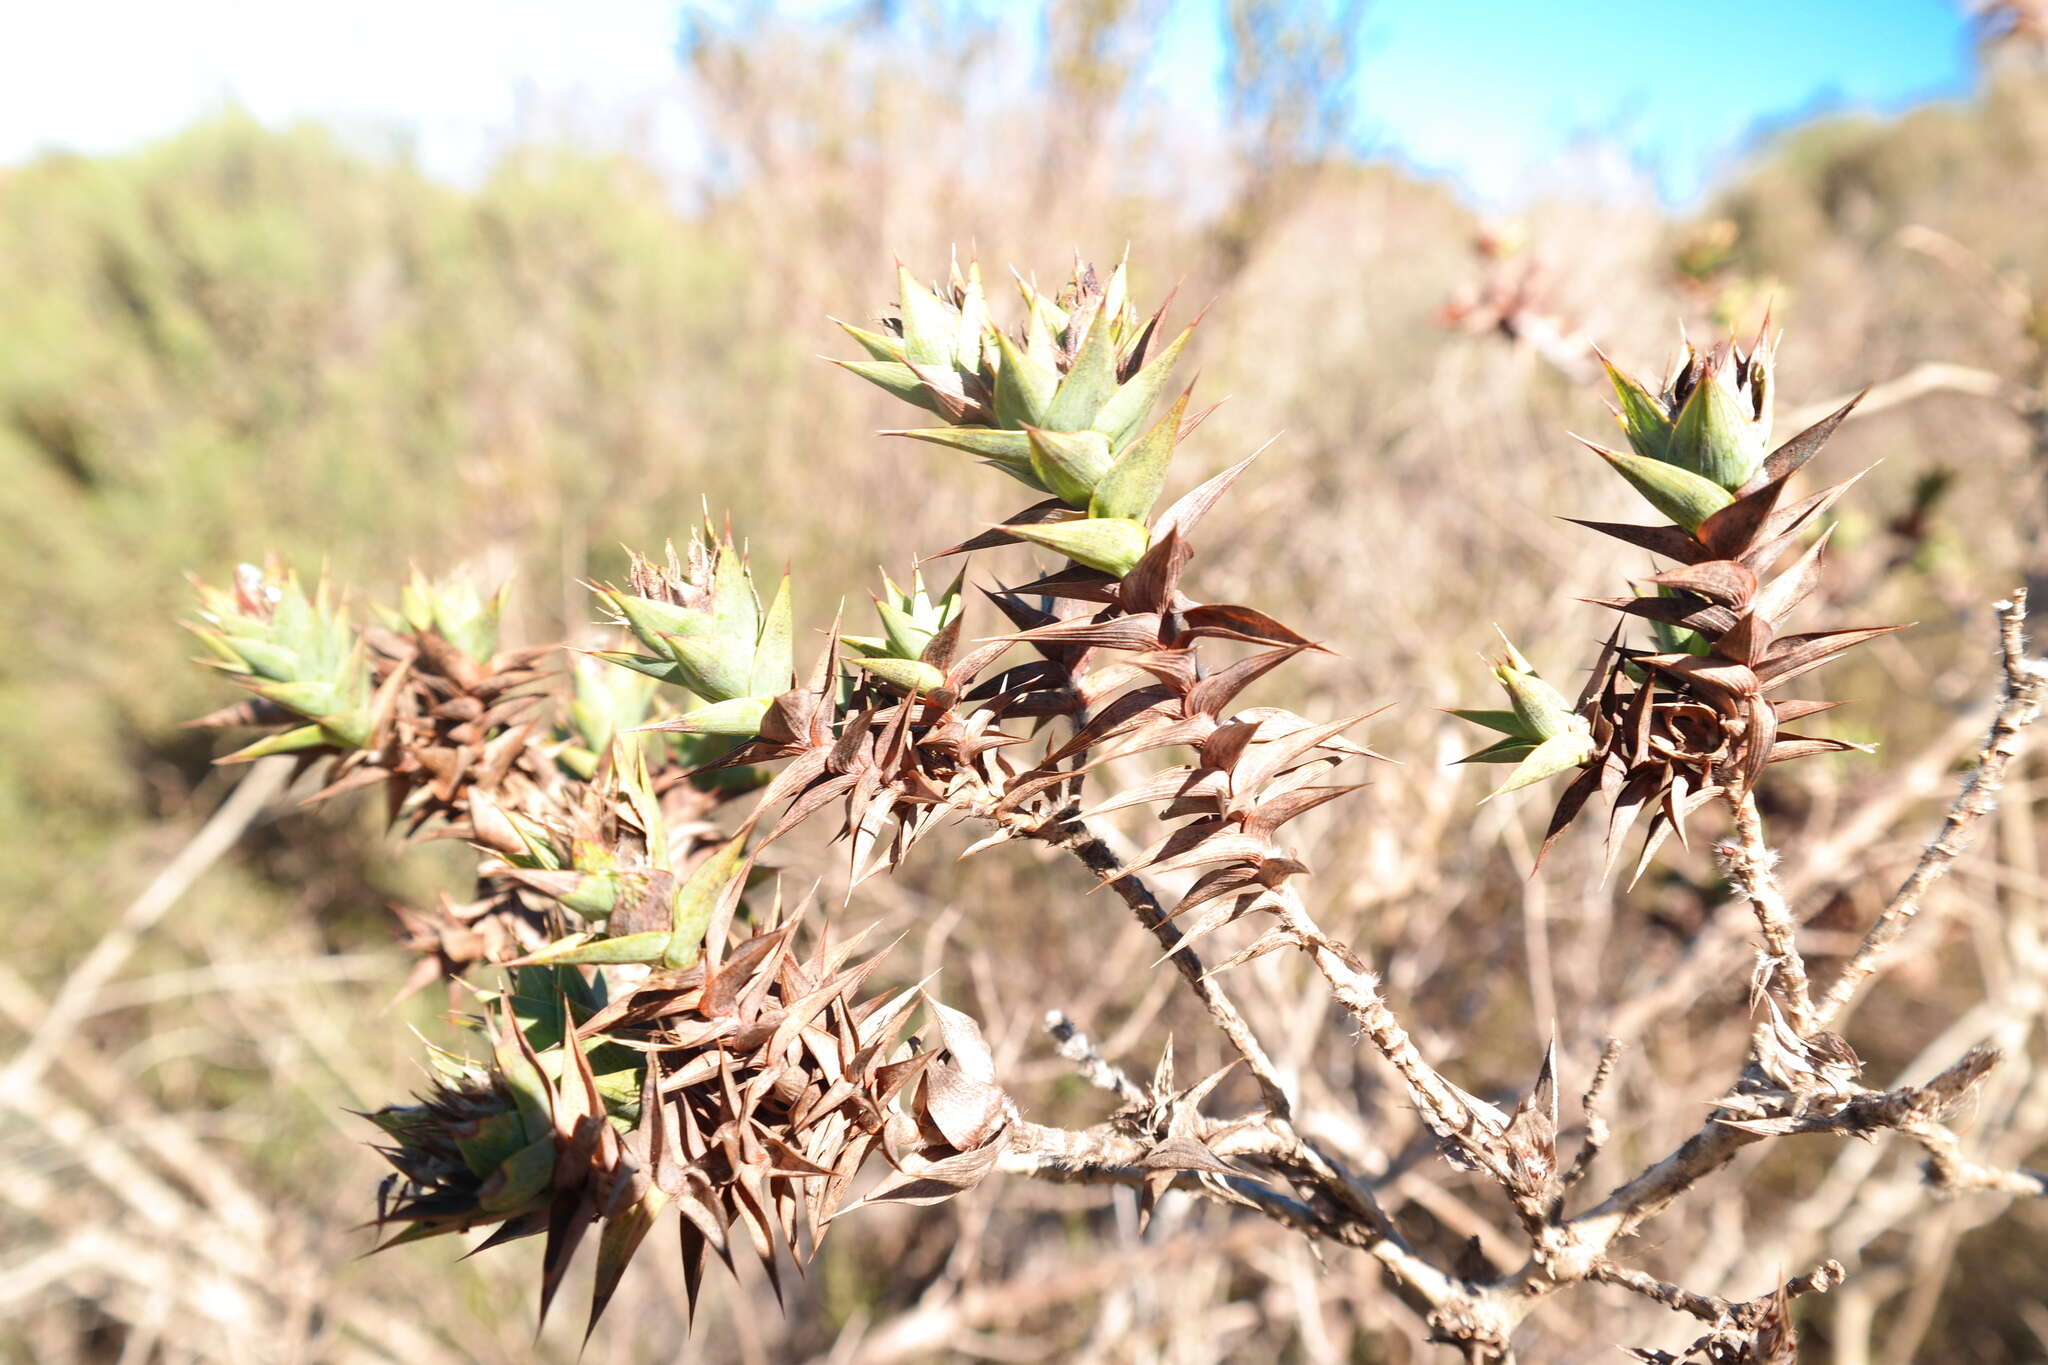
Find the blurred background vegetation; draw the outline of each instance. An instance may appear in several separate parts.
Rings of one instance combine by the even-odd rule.
[[[814,356],[845,349],[827,315],[864,323],[888,306],[891,254],[937,276],[952,251],[1054,276],[1076,246],[1102,260],[1129,248],[1141,299],[1216,300],[1192,353],[1219,411],[1190,448],[1190,480],[1285,432],[1201,568],[1217,593],[1242,592],[1342,651],[1315,684],[1345,698],[1400,702],[1373,742],[1409,765],[1333,836],[1356,846],[1356,877],[1458,889],[1466,916],[1518,915],[1503,816],[1462,838],[1480,783],[1436,767],[1448,739],[1433,706],[1475,703],[1493,622],[1561,674],[1599,627],[1581,606],[1623,562],[1548,514],[1615,515],[1628,503],[1562,435],[1601,428],[1599,394],[1533,347],[1446,323],[1446,304],[1513,273],[1526,311],[1650,371],[1674,351],[1673,327],[1754,326],[1768,297],[1786,329],[1779,403],[1797,408],[1937,362],[1997,377],[1974,392],[1933,391],[1856,423],[1843,464],[1885,461],[1844,509],[1839,599],[1924,625],[1837,690],[1904,699],[1851,712],[1836,731],[1911,753],[1985,677],[1984,603],[2036,574],[2048,443],[2021,395],[2039,386],[2048,327],[2048,79],[2031,59],[1991,60],[1974,96],[1890,119],[1823,119],[1782,131],[1700,209],[1674,215],[1640,201],[1532,203],[1511,227],[1484,220],[1447,188],[1357,154],[1339,133],[1353,28],[1344,7],[1229,4],[1228,118],[1191,130],[1135,95],[1160,6],[1139,0],[1049,0],[1044,79],[987,94],[1016,57],[993,27],[869,9],[836,24],[773,19],[695,31],[681,52],[688,100],[718,158],[687,184],[626,156],[539,144],[517,148],[474,190],[436,183],[400,154],[229,113],[130,154],[50,157],[0,171],[0,812],[7,921],[0,1018],[25,1032],[63,975],[222,797],[210,741],[178,726],[223,699],[171,622],[189,611],[186,570],[216,580],[269,550],[389,601],[408,564],[512,582],[513,639],[594,638],[585,580],[727,508],[759,557],[796,564],[804,621],[1010,509],[977,469],[872,434],[885,408]],[[128,1226],[154,1180],[169,1236],[216,1176],[260,1201],[297,1343],[214,1341],[215,1358],[571,1359],[572,1323],[533,1346],[524,1267],[463,1263],[437,1244],[358,1264],[376,1164],[344,1108],[385,1102],[415,1083],[402,1018],[431,1027],[432,1000],[374,1019],[402,972],[384,903],[447,885],[454,862],[394,858],[366,811],[266,821],[193,889],[86,1023],[78,1072],[44,1083],[76,1124],[6,1120],[4,1160],[58,1193],[0,1204],[0,1355],[27,1360],[187,1358],[168,1319],[145,1330],[112,1275],[33,1273],[61,1226]],[[823,1359],[838,1332],[896,1310],[991,1218],[981,1205],[918,1223],[942,1244],[827,1257],[787,1324],[717,1308],[699,1359]],[[1970,1247],[1922,1359],[2040,1359],[2043,1211],[2023,1211]],[[604,1359],[681,1359],[670,1290],[650,1271],[592,1346]],[[983,951],[1038,951],[1083,973],[1089,949],[995,917],[964,934]],[[170,1124],[205,1152],[141,1173],[107,1154]],[[1293,1358],[1406,1359],[1363,1319],[1330,1355],[1295,1342]],[[896,895],[928,922],[957,892],[943,867]],[[1419,819],[1443,840],[1419,851],[1377,826]],[[1683,879],[1647,894],[1686,933]],[[1519,1032],[1527,1003],[1498,1000],[1479,1013]],[[1837,763],[1796,806],[1862,774]],[[1948,1007],[1935,981],[1918,1008],[1936,1026]],[[1337,889],[1360,914],[1388,891]]]

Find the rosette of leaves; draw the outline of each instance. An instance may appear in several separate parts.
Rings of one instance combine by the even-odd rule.
[[[193,579],[200,602],[201,623],[187,625],[212,654],[204,662],[225,673],[253,694],[253,699],[194,723],[209,726],[265,726],[273,732],[231,754],[226,761],[247,761],[271,754],[313,750],[348,751],[370,744],[376,724],[367,652],[323,574],[310,598],[296,577],[273,562],[266,569],[243,563],[236,570],[233,589],[224,591]]]
[[[231,756],[231,760],[277,752],[295,752],[309,765],[327,763],[316,801],[380,785],[386,793],[388,821],[414,837],[430,827],[453,837],[469,837],[469,798],[479,791],[506,805],[526,802],[555,783],[552,767],[540,751],[552,672],[543,666],[553,647],[499,649],[497,632],[503,592],[486,601],[462,578],[438,585],[415,573],[404,589],[400,610],[378,609],[385,624],[356,629],[322,586],[309,601],[290,575],[275,585],[245,565],[233,596],[200,587],[208,621],[223,622],[201,636],[272,669],[295,672],[292,681],[249,684],[261,700],[223,709],[192,723],[209,728],[282,727]],[[342,718],[300,726],[295,719],[334,705],[342,697]]]
[[[1126,268],[1121,263],[1104,282],[1091,267],[1078,267],[1072,283],[1052,297],[1020,279],[1024,320],[1010,333],[993,324],[977,265],[970,264],[964,276],[956,265],[946,288],[928,289],[899,265],[899,308],[876,332],[840,323],[872,359],[837,363],[942,419],[945,425],[893,432],[970,454],[1048,497],[1018,513],[980,543],[1032,542],[1115,576],[1128,572],[1150,545],[1147,521],[1162,490],[1174,446],[1201,417],[1188,418],[1185,394],[1158,423],[1146,422],[1194,328],[1192,323],[1154,354],[1167,304],[1145,317],[1129,301]]]
[[[378,613],[387,628],[396,633],[418,636],[433,634],[473,662],[490,660],[498,651],[501,619],[508,590],[503,588],[485,600],[466,576],[459,575],[439,583],[414,570],[401,590],[399,609],[379,608]]]
[[[951,378],[913,364],[906,371],[939,394],[992,395],[988,404],[936,402],[953,426],[903,433],[977,453],[1051,497],[955,552],[1028,540],[1072,560],[1065,569],[990,596],[1015,629],[990,643],[1029,646],[1039,657],[979,681],[959,704],[960,688],[975,672],[956,665],[928,700],[945,711],[928,733],[966,742],[982,767],[969,791],[950,752],[938,763],[903,762],[938,747],[920,740],[918,717],[903,717],[904,740],[885,724],[877,732],[880,773],[867,782],[825,747],[823,734],[777,754],[795,760],[768,793],[791,801],[771,837],[805,814],[834,782],[856,795],[899,791],[892,809],[907,828],[917,826],[916,803],[963,802],[1004,826],[987,844],[1042,824],[1073,798],[1083,774],[1101,761],[1170,748],[1193,749],[1196,760],[1164,775],[1139,798],[1163,801],[1169,818],[1192,816],[1128,871],[1206,869],[1182,910],[1220,900],[1222,907],[1189,930],[1191,938],[1248,909],[1306,866],[1275,836],[1284,823],[1354,788],[1316,782],[1336,761],[1367,750],[1340,737],[1363,716],[1322,727],[1276,707],[1234,712],[1230,705],[1246,686],[1314,643],[1254,607],[1197,601],[1179,590],[1195,527],[1252,462],[1243,461],[1154,514],[1173,449],[1192,426],[1186,392],[1154,423],[1148,415],[1189,332],[1148,362],[1142,352],[1160,317],[1142,324],[1128,303],[1122,266],[1104,282],[1085,268],[1055,301],[1025,286],[1026,323],[1019,335],[992,334],[978,350],[957,347]],[[972,274],[944,295],[900,280],[905,301],[887,336],[864,336],[871,350],[921,336],[934,343],[985,312]],[[986,723],[989,718],[1083,716],[1075,734],[1027,768],[1001,748],[1018,742]],[[1205,642],[1249,643],[1259,652],[1223,667],[1199,654]],[[904,380],[904,374],[855,365],[870,378]],[[849,804],[847,831],[862,831],[862,811]]]
[[[488,1226],[484,1247],[544,1233],[541,1278],[543,1315],[591,1225],[599,1227],[590,1325],[595,1327],[625,1270],[660,1217],[673,1207],[692,1314],[710,1256],[756,1255],[779,1293],[783,1260],[805,1261],[841,1212],[863,1165],[879,1151],[892,1168],[861,1202],[932,1203],[972,1187],[995,1166],[1010,1113],[978,1029],[969,1018],[934,1004],[940,1048],[922,1051],[898,1043],[919,993],[866,994],[876,959],[850,964],[856,941],[819,938],[807,957],[794,953],[792,923],[765,923],[735,943],[714,940],[701,962],[657,972],[614,1000],[572,971],[526,972],[491,1030],[496,1047],[483,1063],[438,1056],[433,1086],[420,1102],[371,1114],[389,1141],[383,1151],[396,1171],[380,1201],[379,1223],[396,1231],[386,1245]],[[532,1000],[536,978],[558,986],[554,1009]]]
[[[956,578],[934,602],[919,570],[914,570],[908,592],[884,576],[885,593],[873,599],[883,633],[878,636],[843,634],[838,638],[850,663],[881,681],[911,691],[929,692],[945,686],[945,669],[957,645],[964,604],[961,590],[965,575]]]
[[[1459,761],[1516,765],[1507,780],[1486,799],[1517,790],[1588,762],[1594,754],[1591,722],[1539,675],[1515,646],[1503,637],[1506,652],[1494,665],[1494,675],[1506,692],[1510,705],[1508,710],[1454,710],[1450,714],[1495,731],[1503,737]]]
[[[672,544],[662,565],[635,554],[626,589],[605,586],[596,590],[606,607],[648,653],[603,650],[598,656],[688,691],[702,702],[665,727],[691,734],[746,737],[755,735],[768,705],[794,682],[791,585],[785,573],[771,602],[764,610],[746,557],[733,542],[729,528],[720,534],[708,524],[691,537],[686,558],[679,559]]]
[[[1839,704],[1771,696],[1787,684],[1865,641],[1906,627],[1897,625],[1790,632],[1784,623],[1817,587],[1828,533],[1820,521],[1861,473],[1803,498],[1792,498],[1789,484],[1854,408],[1858,398],[1773,450],[1765,450],[1770,428],[1770,346],[1762,336],[1747,352],[1727,345],[1705,354],[1693,351],[1661,396],[1609,365],[1618,400],[1616,414],[1633,454],[1589,445],[1669,520],[1645,525],[1581,521],[1582,525],[1675,562],[1674,567],[1639,581],[1644,590],[1596,602],[1652,627],[1655,648],[1627,646],[1616,629],[1574,711],[1589,729],[1593,747],[1584,761],[1554,769],[1583,768],[1562,794],[1543,845],[1546,851],[1597,791],[1611,798],[1610,859],[1623,831],[1645,810],[1652,812],[1641,863],[1699,807],[1717,798],[1742,803],[1770,764],[1860,746],[1790,731],[1785,726]]]
[[[1617,398],[1615,411],[1633,455],[1602,451],[1610,463],[1674,521],[1697,521],[1730,501],[1732,492],[1749,483],[1764,462],[1771,433],[1775,344],[1768,319],[1747,350],[1729,343],[1702,352],[1688,343],[1684,361],[1658,395],[1602,357]],[[1714,487],[1699,488],[1696,479]]]
[[[496,812],[483,846],[496,856],[479,869],[485,878],[499,877],[552,899],[567,915],[558,917],[569,931],[518,960],[522,964],[561,965],[649,964],[673,968],[694,964],[705,934],[717,917],[734,913],[750,868],[742,838],[722,839],[695,825],[681,839],[673,835],[641,750],[620,742],[603,780],[584,789],[578,805],[558,807],[549,820],[518,812]]]

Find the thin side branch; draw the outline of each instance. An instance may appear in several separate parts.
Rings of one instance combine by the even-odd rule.
[[[1925,1170],[1928,1183],[1944,1194],[1959,1194],[1969,1192],[1989,1192],[2024,1198],[2048,1198],[2048,1173],[1995,1167],[1967,1160],[1962,1154],[1960,1138],[1950,1129],[1936,1122],[1912,1126],[1904,1131],[1928,1152]]]
[[[1824,1027],[1833,1024],[1892,951],[1916,918],[1927,894],[1971,843],[1975,824],[1995,806],[2009,766],[2020,750],[2022,732],[2038,718],[2048,697],[2048,667],[2025,657],[2026,590],[2022,588],[1998,606],[2004,679],[2004,693],[1976,765],[1950,809],[1938,836],[1929,844],[1911,873],[1877,918],[1849,962],[1830,985],[1818,1007],[1816,1023]]]
[[[1207,969],[1195,948],[1180,944],[1180,936],[1156,895],[1138,876],[1121,876],[1109,886],[1139,921],[1170,953],[1170,960],[1257,1081],[1268,1109],[1283,1120],[1292,1114],[1292,1102],[1276,1067],[1237,1006]],[[1106,878],[1123,872],[1122,864],[1109,844],[1082,821],[1057,818],[1032,835],[1072,854],[1098,878]]]
[[[1116,1096],[1126,1104],[1140,1103],[1145,1098],[1142,1089],[1120,1068],[1106,1058],[1087,1035],[1060,1010],[1049,1010],[1044,1021],[1045,1030],[1053,1039],[1059,1055],[1073,1064],[1080,1076],[1091,1084]]]
[[[1693,1292],[1603,1257],[1594,1262],[1588,1278],[1620,1287],[1711,1324],[1753,1327],[1776,1299],[1776,1294],[1742,1302]],[[1808,1274],[1799,1276],[1783,1285],[1786,1298],[1826,1292],[1844,1283],[1848,1273],[1840,1263],[1830,1259]]]
[[[1161,1173],[1145,1164],[1150,1144],[1112,1122],[1084,1130],[1065,1130],[1019,1120],[1011,1122],[999,1170],[1062,1184],[1117,1184],[1139,1189]],[[1320,1220],[1308,1205],[1284,1195],[1251,1177],[1187,1170],[1173,1175],[1172,1187],[1253,1208],[1301,1233],[1342,1239],[1341,1231]],[[1261,1126],[1226,1126],[1204,1137],[1203,1145],[1218,1158],[1273,1154],[1281,1140]]]
[[[1507,1116],[1448,1081],[1424,1058],[1381,994],[1377,976],[1345,945],[1323,933],[1290,883],[1273,890],[1267,903],[1285,932],[1307,952],[1330,988],[1334,999],[1354,1019],[1368,1040],[1397,1071],[1433,1128],[1485,1166],[1482,1147],[1505,1128]]]
[[[1603,1112],[1602,1101],[1622,1051],[1620,1039],[1608,1039],[1590,1082],[1581,1099],[1581,1106],[1585,1119],[1585,1136],[1571,1166],[1562,1177],[1562,1188],[1569,1189],[1581,1182],[1590,1171],[1593,1163],[1611,1138],[1611,1130]]]
[[[156,875],[72,971],[57,992],[41,1025],[0,1075],[0,1092],[19,1094],[33,1087],[79,1024],[92,1013],[100,993],[151,930],[205,872],[236,843],[247,828],[286,785],[295,763],[292,758],[281,754],[256,762],[179,853]]]

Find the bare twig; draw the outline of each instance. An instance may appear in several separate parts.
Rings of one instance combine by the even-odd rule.
[[[1147,1163],[1151,1145],[1129,1129],[1110,1122],[1083,1131],[1052,1128],[1019,1119],[1011,1123],[998,1169],[1058,1183],[1141,1185],[1161,1172]],[[1254,1208],[1302,1233],[1343,1238],[1343,1229],[1319,1218],[1308,1205],[1288,1197],[1249,1177],[1184,1169],[1173,1177],[1173,1187]],[[1260,1125],[1219,1123],[1201,1136],[1202,1146],[1219,1159],[1251,1155],[1280,1157],[1292,1150],[1283,1136]]]
[[[1599,1205],[1559,1225],[1540,1250],[1536,1262],[1517,1274],[1518,1306],[1524,1314],[1540,1298],[1573,1281],[1593,1276],[1613,1245],[1666,1208],[1699,1181],[1728,1162],[1745,1147],[1770,1137],[1802,1133],[1867,1136],[1888,1130],[1905,1132],[1924,1142],[1923,1129],[1939,1126],[1939,1118],[1967,1094],[1997,1062],[1996,1049],[1977,1048],[1925,1085],[1883,1092],[1861,1091],[1826,1109],[1787,1117],[1772,1123],[1739,1122],[1726,1110],[1718,1109],[1695,1133],[1670,1154],[1609,1194]]]
[[[1488,1141],[1505,1130],[1507,1115],[1455,1086],[1425,1060],[1384,999],[1377,978],[1350,948],[1321,931],[1290,882],[1271,891],[1266,902],[1284,931],[1308,954],[1331,989],[1333,999],[1352,1017],[1378,1052],[1394,1067],[1438,1134],[1457,1145],[1482,1166],[1489,1163],[1485,1153]]]
[[[1774,980],[1784,993],[1794,1029],[1804,1037],[1813,1028],[1813,1007],[1805,962],[1796,944],[1797,922],[1776,878],[1777,855],[1768,845],[1753,794],[1747,792],[1738,800],[1729,800],[1736,837],[1721,848],[1732,882],[1752,907],[1764,942],[1758,982],[1766,987]]]
[[[1184,945],[1155,893],[1137,876],[1120,876],[1109,888],[1122,899],[1142,926],[1170,951],[1170,960],[1257,1081],[1269,1110],[1283,1119],[1292,1113],[1292,1100],[1271,1059],[1243,1015],[1192,947]],[[1058,818],[1030,834],[1070,853],[1099,878],[1110,878],[1124,869],[1108,843],[1083,822],[1070,818]]]
[[[1602,1111],[1601,1102],[1623,1049],[1619,1039],[1608,1039],[1590,1082],[1581,1099],[1581,1105],[1585,1118],[1585,1137],[1570,1167],[1561,1178],[1562,1188],[1569,1189],[1581,1182],[1590,1171],[1594,1161],[1611,1137],[1611,1130]]]
[[[1753,1327],[1777,1297],[1776,1293],[1747,1301],[1735,1301],[1717,1296],[1699,1294],[1603,1257],[1595,1261],[1588,1278],[1624,1288],[1660,1304],[1712,1324]],[[1793,1278],[1782,1287],[1787,1298],[1829,1291],[1845,1282],[1847,1272],[1839,1262],[1829,1259],[1810,1273]]]
[[[1173,1186],[1250,1207],[1300,1232],[1368,1252],[1429,1306],[1440,1306],[1460,1296],[1453,1279],[1418,1257],[1361,1189],[1345,1184],[1321,1155],[1303,1143],[1286,1123],[1266,1115],[1251,1120],[1203,1120],[1198,1139],[1219,1159],[1248,1159],[1275,1170],[1310,1191],[1308,1200],[1291,1199],[1253,1178],[1187,1171],[1176,1174]],[[1110,1184],[1139,1187],[1160,1173],[1147,1163],[1151,1146],[1140,1134],[1114,1121],[1083,1130],[1064,1130],[1015,1119],[1010,1125],[999,1169],[1057,1183]]]
[[[1143,1091],[1123,1070],[1107,1060],[1088,1037],[1061,1011],[1048,1010],[1044,1023],[1045,1030],[1054,1040],[1059,1054],[1074,1064],[1081,1077],[1097,1087],[1115,1095],[1126,1103],[1138,1103],[1143,1097]]]
[[[1817,1009],[1816,1022],[1823,1027],[1833,1024],[1849,1005],[1861,986],[1876,972],[1915,919],[1929,889],[1941,879],[1974,838],[1973,825],[1995,806],[2008,766],[2019,751],[2022,731],[2037,719],[2048,696],[2048,668],[2025,657],[2023,634],[2026,615],[2026,591],[2022,588],[1998,605],[2005,690],[1976,766],[1963,785],[1936,838],[1927,846],[1915,868],[1877,917],[1856,952],[1827,989]]]
[[[179,853],[166,865],[98,940],[57,991],[40,1026],[0,1075],[0,1092],[19,1093],[37,1082],[75,1027],[91,1013],[100,992],[154,926],[190,888],[234,844],[275,795],[283,789],[294,765],[292,758],[280,755],[258,761]]]
[[[2048,1197],[2048,1173],[2019,1169],[2003,1169],[1969,1161],[1961,1155],[1961,1141],[1952,1130],[1936,1122],[1911,1125],[1904,1131],[1927,1151],[1929,1158],[1925,1166],[1928,1182],[1943,1193],[1952,1194],[1979,1191],[1998,1193],[2018,1197]]]

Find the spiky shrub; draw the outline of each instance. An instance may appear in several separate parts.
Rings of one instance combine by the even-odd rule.
[[[935,596],[919,568],[875,598],[875,634],[832,632],[800,676],[790,577],[765,594],[734,536],[711,525],[595,593],[623,647],[574,655],[498,646],[497,607],[463,584],[412,583],[380,627],[354,627],[328,588],[244,567],[227,593],[202,588],[202,640],[252,696],[203,722],[265,732],[224,761],[288,755],[323,778],[318,797],[381,785],[390,820],[410,837],[464,839],[481,855],[473,897],[400,913],[420,963],[406,989],[466,975],[475,1049],[434,1052],[426,1093],[372,1115],[393,1168],[378,1207],[392,1243],[489,1228],[486,1245],[540,1234],[543,1312],[589,1228],[598,1227],[593,1325],[653,1224],[674,1209],[693,1311],[708,1255],[754,1254],[772,1278],[862,1205],[944,1200],[996,1173],[1132,1184],[1146,1214],[1169,1186],[1201,1192],[1376,1258],[1441,1339],[1473,1359],[1508,1359],[1515,1327],[1559,1290],[1590,1281],[1641,1294],[1707,1322],[1687,1360],[1789,1360],[1792,1299],[1841,1278],[1832,1261],[1748,1303],[1700,1296],[1620,1263],[1618,1244],[1745,1145],[1780,1134],[1901,1132],[1928,1149],[1937,1185],[2039,1194],[2040,1177],[1968,1163],[1943,1120],[1997,1059],[1979,1048],[1921,1088],[1868,1090],[1835,1022],[1988,804],[2043,691],[2006,612],[2007,694],[1980,768],[1921,867],[1824,994],[1812,991],[1753,794],[1776,762],[1854,746],[1786,729],[1832,704],[1771,695],[1848,647],[1896,627],[1783,631],[1821,576],[1822,517],[1854,478],[1795,500],[1788,486],[1850,410],[1771,447],[1772,343],[1694,353],[1659,393],[1610,368],[1629,451],[1595,448],[1666,520],[1586,526],[1674,562],[1603,603],[1623,616],[1574,703],[1511,645],[1494,669],[1509,706],[1456,713],[1500,736],[1471,758],[1514,765],[1502,793],[1568,775],[1543,851],[1600,795],[1613,849],[1638,813],[1650,812],[1644,860],[1710,803],[1731,814],[1726,866],[1761,928],[1756,1031],[1747,1066],[1691,1140],[1574,1214],[1566,1203],[1600,1149],[1596,1074],[1577,1151],[1563,1151],[1555,1043],[1528,1092],[1504,1109],[1450,1082],[1402,1026],[1360,954],[1318,926],[1299,890],[1309,857],[1286,837],[1290,822],[1357,789],[1337,771],[1377,755],[1349,736],[1372,712],[1326,721],[1242,700],[1248,687],[1323,647],[1255,607],[1199,599],[1186,576],[1204,520],[1253,464],[1246,459],[1163,506],[1176,448],[1202,419],[1185,390],[1156,413],[1188,336],[1133,308],[1125,271],[1082,271],[1056,294],[1021,284],[1022,322],[1000,326],[972,265],[933,290],[899,270],[897,311],[877,330],[845,327],[869,356],[844,366],[930,415],[899,434],[979,459],[1037,496],[940,558],[1023,544],[1062,561],[1026,583],[981,586],[1000,621],[969,637],[965,569]],[[969,851],[1029,840],[1073,855],[1145,925],[1257,1085],[1259,1106],[1227,1117],[1205,1112],[1222,1073],[1178,1087],[1168,1051],[1149,1086],[1090,1062],[1127,1103],[1098,1127],[1072,1132],[1030,1122],[1004,1087],[976,1022],[914,986],[885,987],[885,963],[787,906],[763,859],[792,829],[823,816],[846,847],[848,889],[896,868],[941,825],[964,820],[984,831]],[[1407,1091],[1453,1164],[1489,1177],[1526,1234],[1526,1263],[1499,1273],[1438,1261],[1402,1236],[1366,1181],[1305,1132],[1294,1091],[1228,993],[1223,972],[1273,952],[1299,952]],[[1126,859],[1095,831],[1100,814],[1156,806],[1157,839]],[[1241,921],[1234,952],[1205,962],[1204,939]],[[1099,773],[1116,761],[1138,776],[1105,793]],[[922,998],[931,1036],[907,1032]]]

